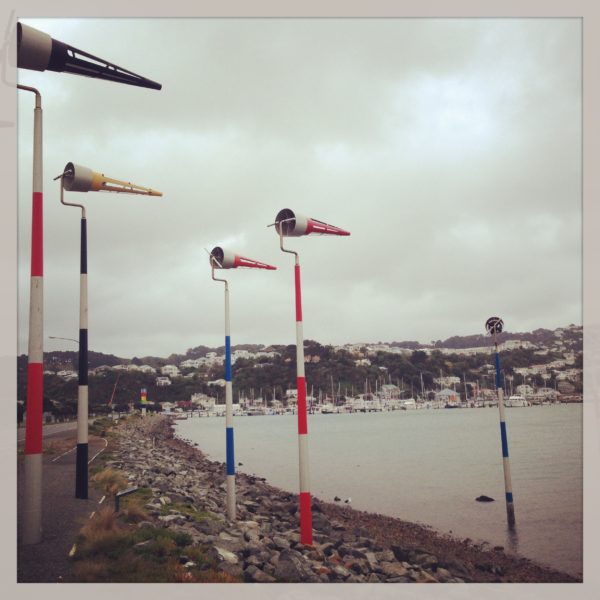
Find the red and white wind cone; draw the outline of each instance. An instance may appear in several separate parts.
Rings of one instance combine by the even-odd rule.
[[[318,220],[304,216],[290,209],[283,209],[276,215],[275,226],[278,234],[281,234],[286,237],[297,237],[313,233],[324,235],[350,236],[350,232]]]
[[[258,261],[241,256],[219,246],[217,246],[210,252],[210,264],[216,268],[221,268],[225,269],[242,267],[249,268],[253,268],[271,270],[277,270],[274,266]]]

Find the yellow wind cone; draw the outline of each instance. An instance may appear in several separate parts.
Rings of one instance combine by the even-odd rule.
[[[129,182],[115,179],[108,177],[101,173],[93,171],[86,167],[69,162],[66,166],[63,173],[63,185],[65,190],[70,191],[88,192],[89,191],[105,191],[156,196],[162,196],[161,192]]]

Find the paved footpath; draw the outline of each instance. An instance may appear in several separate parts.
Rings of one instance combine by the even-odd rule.
[[[43,459],[42,492],[42,540],[39,544],[25,545],[21,544],[22,512],[18,508],[23,506],[24,468],[23,454],[18,454],[17,481],[17,531],[18,535],[17,548],[17,583],[38,582],[54,583],[69,580],[70,565],[68,555],[79,531],[91,514],[98,509],[101,493],[89,485],[88,500],[75,499],[76,423],[46,426],[44,430],[44,447],[51,443],[64,445],[63,452],[44,454]],[[95,456],[106,447],[105,439],[89,436],[89,457],[91,465]],[[19,450],[22,449],[22,431],[19,430],[18,440]]]

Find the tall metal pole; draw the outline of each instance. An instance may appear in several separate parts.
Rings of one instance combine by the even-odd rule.
[[[41,95],[37,89],[19,84],[17,88],[35,93],[33,156],[32,217],[30,304],[29,325],[25,453],[24,462],[25,491],[24,498],[24,515],[22,537],[23,544],[36,544],[42,540],[42,446],[43,429],[42,425],[43,411],[43,151]]]
[[[312,534],[312,516],[308,451],[308,438],[305,371],[303,339],[300,266],[298,253],[283,248],[283,228],[280,228],[280,244],[281,250],[295,255],[294,279],[295,283],[296,340],[297,386],[297,411],[299,455],[299,489],[300,511],[300,542],[305,545],[312,545],[313,541]]]
[[[493,336],[495,348],[495,357],[496,377],[495,382],[497,390],[502,450],[505,491],[507,518],[509,528],[513,529],[515,525],[515,517],[508,447],[503,396],[504,395],[501,375],[497,336],[502,331],[503,325],[502,320],[497,317],[492,317],[485,323],[488,330]]]
[[[78,392],[77,413],[76,477],[75,486],[75,497],[79,499],[88,499],[88,493],[88,347],[88,293],[87,270],[87,224],[85,207],[80,204],[65,202],[64,197],[64,189],[63,180],[65,171],[55,179],[60,179],[60,187],[61,191],[60,198],[62,204],[80,208],[82,213],[81,220],[80,255],[80,303],[79,336]]]
[[[88,499],[88,295],[87,272],[87,232],[85,210],[83,208],[81,222],[80,293],[79,365],[78,382],[78,408],[77,437],[76,472],[76,497],[82,499]]]
[[[232,521],[236,519],[235,466],[234,447],[233,412],[231,354],[230,323],[229,289],[227,280],[219,279],[214,276],[214,266],[211,261],[213,280],[225,283],[224,295],[225,317],[225,373],[226,427],[226,505],[228,518]]]

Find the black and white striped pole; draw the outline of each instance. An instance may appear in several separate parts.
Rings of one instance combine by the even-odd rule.
[[[487,331],[494,338],[495,352],[496,384],[498,401],[503,463],[507,517],[508,526],[512,530],[515,526],[515,517],[508,447],[503,396],[503,385],[500,367],[500,361],[498,347],[497,335],[503,331],[503,321],[498,317],[490,317],[486,322],[485,326]]]
[[[17,85],[18,89],[35,93],[33,156],[33,182],[32,225],[28,360],[25,457],[24,462],[25,494],[22,544],[36,544],[42,541],[42,474],[43,428],[42,424],[43,402],[43,329],[44,323],[43,300],[43,191],[42,112],[41,93],[35,88],[24,85]],[[21,23],[17,23],[16,31],[17,43],[17,67],[21,69],[67,73],[145,88],[160,90],[161,84],[55,39],[43,32]]]
[[[81,208],[80,277],[79,355],[78,374],[77,433],[75,498],[87,500],[88,496],[88,293],[87,270],[87,224],[85,207],[81,204],[66,202],[64,198],[64,190],[84,192],[91,191],[109,191],[161,196],[159,192],[130,183],[108,178],[101,174],[68,162],[62,174],[54,179],[60,179],[60,200],[63,205]]]

